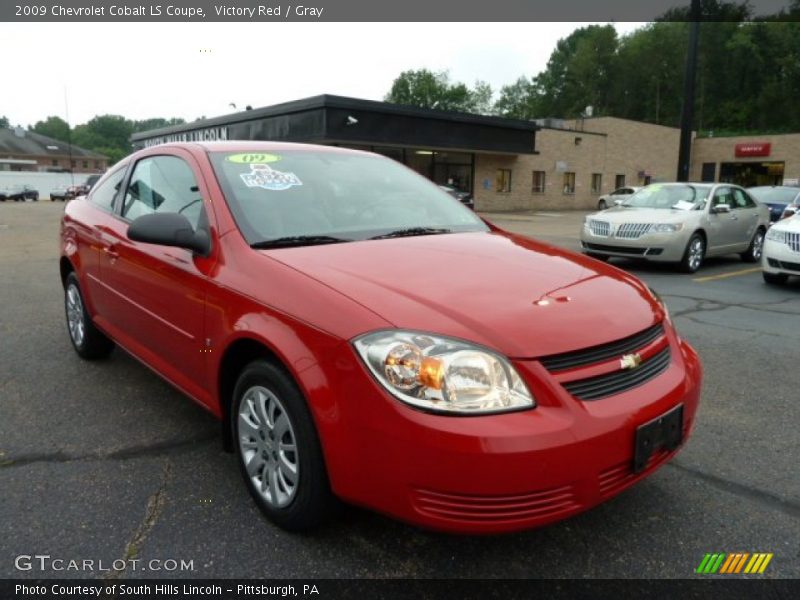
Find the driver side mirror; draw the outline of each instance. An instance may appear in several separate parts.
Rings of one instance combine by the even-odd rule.
[[[719,204],[712,207],[712,212],[718,214],[725,213],[729,213],[731,209],[730,205],[726,204]]]
[[[134,241],[183,248],[190,250],[201,256],[208,256],[211,248],[210,238],[207,232],[203,230],[195,231],[189,221],[184,215],[176,213],[152,213],[137,218],[130,224],[127,234],[128,238]]]

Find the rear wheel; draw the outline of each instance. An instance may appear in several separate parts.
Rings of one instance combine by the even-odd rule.
[[[68,329],[71,341],[78,355],[85,359],[91,360],[107,357],[114,347],[114,343],[93,324],[85,306],[78,282],[77,277],[74,272],[67,276],[65,290],[65,307]]]
[[[699,233],[693,234],[688,243],[680,264],[682,271],[689,273],[695,273],[700,267],[704,260],[706,248],[705,238]]]
[[[761,259],[763,248],[765,233],[762,228],[758,228],[755,233],[747,250],[743,253],[739,255],[743,261],[752,263],[757,262]]]
[[[335,499],[330,489],[324,460],[316,429],[305,399],[296,384],[284,370],[265,360],[256,360],[246,367],[240,376],[234,389],[232,418],[233,436],[241,472],[249,491],[263,513],[274,523],[287,530],[298,531],[314,528],[326,520],[335,504]]]
[[[604,200],[600,200],[598,204],[598,208],[599,210],[603,210],[607,209],[607,202]]]
[[[762,276],[764,280],[767,284],[776,285],[785,285],[788,279],[788,275],[779,273],[770,273],[762,270]]]

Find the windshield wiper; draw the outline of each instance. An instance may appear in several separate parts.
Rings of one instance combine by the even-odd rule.
[[[278,248],[283,247],[317,245],[349,242],[353,240],[325,235],[300,235],[296,236],[289,236],[260,241],[250,244],[251,248],[258,249]]]
[[[451,229],[443,228],[419,227],[412,227],[410,228],[400,229],[368,238],[368,239],[373,240],[411,236],[418,236],[451,233]]]

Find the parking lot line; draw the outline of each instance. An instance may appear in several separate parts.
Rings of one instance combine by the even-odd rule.
[[[760,266],[751,268],[735,271],[716,275],[697,278],[693,278],[693,281],[698,282],[704,282],[728,278],[757,272],[762,270]]]

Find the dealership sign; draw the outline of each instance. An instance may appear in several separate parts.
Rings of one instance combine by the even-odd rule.
[[[149,147],[165,143],[179,142],[228,140],[228,128],[223,126],[176,133],[144,140],[144,146]]]
[[[740,143],[735,145],[735,157],[762,157],[769,156],[771,151],[771,143],[763,142],[752,142],[748,143]]]

